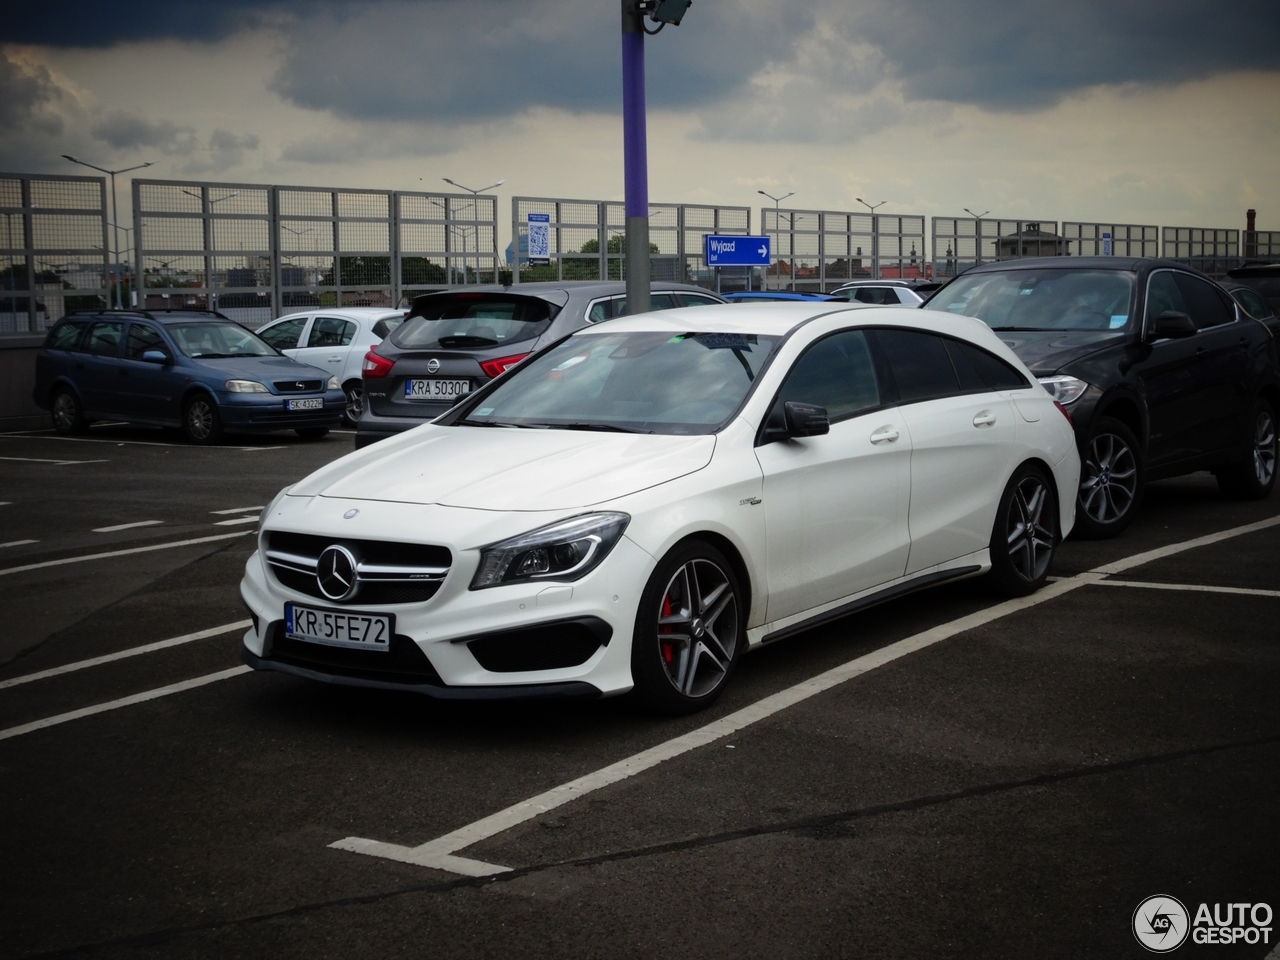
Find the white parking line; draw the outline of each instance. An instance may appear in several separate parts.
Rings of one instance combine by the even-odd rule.
[[[98,528],[93,528],[91,532],[100,533],[106,533],[115,532],[128,529],[158,525],[162,525],[164,521],[156,520],[149,520],[145,521],[139,521],[120,524]]]
[[[1100,580],[1094,585],[1173,591],[1184,591],[1270,597],[1280,597],[1280,591],[1259,589],[1224,587],[1218,586],[1114,580]]]
[[[213,525],[224,526],[243,524],[250,523],[256,523],[259,519],[258,515],[242,517],[213,522]]]
[[[39,542],[38,540],[32,539],[24,539],[22,540],[18,540],[2,543],[0,543],[0,548],[14,547],[17,546],[26,545]]]
[[[227,515],[245,513],[253,511],[259,512],[265,508],[261,505],[248,507],[234,508],[210,511],[210,515]]]
[[[0,730],[0,741],[88,716],[151,700],[192,689],[249,672],[251,667],[239,666],[104,703],[68,712],[6,729]]]
[[[193,449],[190,444],[153,441],[102,439],[83,437],[73,437],[22,432],[0,433],[0,439],[29,440],[51,440],[71,442],[110,444],[118,446],[133,445],[160,447],[172,447]],[[287,449],[282,445],[276,446],[223,446],[215,449],[247,451]],[[100,461],[84,461],[88,462],[102,462]]]
[[[29,564],[7,568],[0,568],[0,576],[57,566],[180,547],[223,540],[250,534],[255,531],[238,531],[232,533],[222,534],[173,542],[169,542],[119,550],[98,553]]]
[[[12,502],[8,501],[0,501],[0,506],[3,506],[12,505]]]
[[[725,737],[796,704],[897,659],[993,621],[1040,604],[1133,567],[1202,546],[1280,525],[1280,516],[1138,554],[1047,585],[1034,595],[1004,602],[896,642],[766,698],[721,719],[509,807],[421,845],[411,847],[351,836],[334,842],[330,847],[475,877],[509,872],[511,868],[457,856],[457,852],[589,793],[625,779],[675,757]]]
[[[245,629],[250,626],[251,621],[247,619],[215,627],[85,660],[75,662],[33,673],[0,681],[0,690],[52,677],[119,660]]]
[[[44,463],[56,465],[68,465],[109,462],[110,461],[104,459],[88,460],[71,460],[17,457],[6,457],[0,456],[0,461],[29,462]]]

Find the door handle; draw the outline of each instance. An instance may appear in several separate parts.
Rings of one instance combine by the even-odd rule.
[[[899,431],[892,425],[886,425],[879,428],[872,433],[869,440],[874,444],[891,443],[896,441],[900,436]]]
[[[339,356],[332,356],[327,359],[327,362],[333,363],[336,362],[340,362],[342,358]]]
[[[986,427],[993,426],[997,421],[997,417],[988,410],[983,410],[975,415],[972,422],[975,427]]]

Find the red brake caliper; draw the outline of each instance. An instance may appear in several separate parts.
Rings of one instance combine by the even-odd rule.
[[[660,641],[660,651],[665,663],[670,664],[673,658],[673,643],[669,641]],[[664,596],[661,612],[661,618],[669,617],[672,609],[669,597]],[[659,633],[670,633],[672,628],[668,625],[659,626]]]

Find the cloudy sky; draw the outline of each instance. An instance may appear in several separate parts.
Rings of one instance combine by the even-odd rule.
[[[1247,206],[1259,209],[1259,228],[1280,230],[1280,23],[1273,0],[696,0],[683,24],[647,41],[651,199],[760,206],[757,190],[796,194],[787,204],[810,209],[854,209],[857,197],[886,203],[885,212],[962,216],[965,207],[1003,217],[1241,227]],[[62,0],[53,8],[30,2],[10,6],[0,26],[0,171],[72,173],[63,152],[116,168],[151,159],[157,178],[412,189],[441,187],[444,176],[479,188],[501,178],[502,217],[512,194],[620,200],[622,193],[618,0],[309,0]]]

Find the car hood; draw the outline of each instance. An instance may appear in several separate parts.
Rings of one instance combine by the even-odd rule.
[[[374,500],[506,511],[543,511],[584,507],[609,501],[694,472],[708,465],[715,447],[715,436],[632,435],[560,430],[425,426],[397,438],[372,445],[320,470],[292,488],[290,495]]]
[[[318,377],[327,382],[330,375],[328,371],[284,357],[235,357],[218,359],[196,359],[191,361],[200,369],[228,379],[246,379],[270,383],[274,381],[296,378],[303,379],[314,379]]]
[[[995,331],[1002,341],[1007,344],[1024,364],[1036,375],[1052,374],[1064,365],[1109,347],[1124,345],[1128,334],[1105,331]]]

